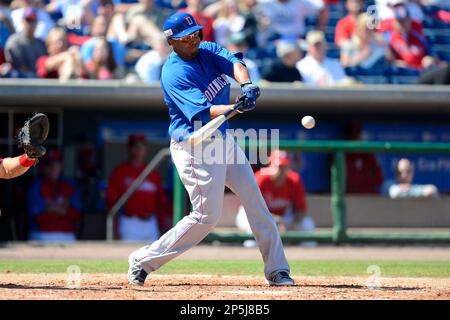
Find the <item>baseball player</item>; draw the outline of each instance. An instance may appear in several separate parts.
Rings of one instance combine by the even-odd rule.
[[[230,134],[226,133],[227,121],[219,129],[216,138],[202,141],[200,146],[204,152],[198,155],[189,143],[188,138],[196,130],[195,121],[204,124],[232,109],[233,105],[229,105],[230,85],[227,76],[234,78],[241,86],[242,94],[240,98],[242,104],[237,111],[243,113],[253,110],[260,93],[259,88],[252,83],[240,52],[233,53],[212,42],[202,42],[202,28],[189,13],[181,12],[171,16],[165,21],[164,32],[173,50],[164,65],[162,71],[161,84],[171,120],[169,131],[171,138],[170,148],[173,162],[189,195],[193,210],[158,240],[131,253],[129,257],[128,281],[133,284],[142,286],[148,274],[199,243],[216,226],[222,211],[225,185],[241,198],[240,199],[247,213],[250,224],[263,258],[266,281],[269,285],[293,285],[294,281],[289,275],[290,270],[276,224],[264,201],[249,163],[243,152]],[[215,149],[225,147],[224,162],[218,163],[209,160],[206,150]],[[233,161],[235,155],[241,159],[245,159],[245,163]]]
[[[25,152],[23,155],[15,157],[9,157],[2,159],[0,157],[0,178],[5,179],[11,179],[19,176],[28,171],[31,166],[35,165],[38,159],[44,155],[46,151],[45,147],[42,145],[47,137],[49,129],[49,124],[47,116],[39,112],[30,119],[26,121],[24,126],[19,130],[18,141],[19,147],[23,148]]]

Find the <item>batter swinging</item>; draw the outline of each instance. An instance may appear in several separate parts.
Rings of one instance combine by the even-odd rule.
[[[242,91],[241,100],[243,102],[238,111],[242,113],[254,109],[259,95],[259,88],[252,83],[240,53],[232,53],[212,42],[201,42],[202,26],[198,26],[192,15],[183,12],[174,14],[167,19],[164,26],[165,35],[173,49],[162,70],[161,83],[171,120],[169,131],[171,138],[170,148],[173,162],[189,195],[192,206],[192,212],[186,216],[158,240],[131,253],[129,257],[128,279],[130,284],[143,285],[148,274],[197,244],[212,230],[219,220],[222,211],[225,185],[238,195],[247,214],[250,225],[259,247],[265,265],[264,272],[268,285],[293,285],[294,281],[289,275],[290,270],[275,222],[264,201],[247,158],[230,134],[226,133],[227,121],[219,129],[219,138],[205,140],[200,144],[200,148],[225,147],[224,162],[207,161],[208,155],[203,154],[199,157],[187,140],[196,128],[193,122],[200,121],[204,124],[230,110],[234,106],[229,104],[230,86],[227,76],[232,77],[241,84]],[[235,156],[239,159],[245,159],[244,163],[235,161]]]

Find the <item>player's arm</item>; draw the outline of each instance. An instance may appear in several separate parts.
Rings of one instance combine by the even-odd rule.
[[[259,89],[256,85],[252,84],[248,70],[244,64],[240,62],[234,62],[233,65],[233,74],[236,81],[241,84],[242,91],[241,96],[245,95],[250,98],[244,104],[242,109],[238,109],[237,113],[241,113],[247,111],[253,110],[256,100],[259,95]],[[233,105],[213,105],[210,109],[210,114],[211,120],[227,112],[235,106]]]
[[[233,71],[235,80],[240,84],[251,83],[251,79],[247,68],[246,66],[239,62],[237,62],[233,64]]]
[[[248,71],[246,67],[240,62],[235,62],[233,65],[233,72],[235,80],[242,85],[243,84],[247,83],[251,83],[250,76]],[[228,111],[233,108],[233,105],[213,105],[210,109],[210,113],[211,119],[213,119],[221,115],[226,113]]]
[[[35,160],[27,158],[29,157],[25,154],[17,157],[10,157],[3,159],[0,163],[0,178],[5,179],[9,179],[14,178],[21,175],[27,171],[28,171],[31,166],[37,161]]]

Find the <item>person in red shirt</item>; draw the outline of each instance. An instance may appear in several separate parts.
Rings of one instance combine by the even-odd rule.
[[[275,150],[271,153],[269,167],[262,169],[255,173],[256,180],[263,196],[270,211],[273,215],[278,225],[280,231],[292,230],[303,231],[310,231],[314,230],[315,226],[313,219],[307,213],[307,203],[305,195],[305,189],[300,175],[289,168],[290,162],[287,152],[282,150]],[[241,231],[252,233],[243,207],[241,206],[236,217],[236,224]]]
[[[378,27],[378,31],[383,32],[388,36],[391,54],[390,61],[399,67],[422,70],[436,64],[438,61],[432,54],[431,46],[424,34],[421,22],[412,19],[406,6],[406,2],[402,0],[398,0],[389,4],[393,12],[394,18],[381,21]]]
[[[168,209],[166,197],[159,172],[153,171],[146,179],[129,199],[121,209],[118,224],[118,231],[120,239],[131,241],[154,241],[158,239],[162,229],[166,229],[167,225],[171,223],[171,218],[168,214]],[[117,201],[144,169],[147,164],[146,160],[148,149],[144,135],[130,135],[128,142],[128,148],[129,158],[127,162],[121,164],[113,170],[109,180],[106,196],[108,208],[112,208]]]
[[[37,178],[30,186],[28,193],[28,206],[30,213],[30,240],[49,242],[72,242],[76,240],[77,223],[81,220],[81,203],[79,191],[74,184],[62,176],[62,155],[58,149],[54,149],[49,151],[42,161],[42,165],[44,173],[42,177]]]
[[[364,11],[364,0],[346,0],[345,6],[349,14],[339,20],[336,26],[335,39],[335,43],[338,47],[342,48],[345,44],[352,36],[356,30],[357,26],[357,19],[360,14]]]
[[[178,11],[183,12],[187,12],[191,14],[197,22],[197,24],[205,27],[201,30],[202,36],[202,41],[215,41],[214,37],[213,20],[211,17],[207,16],[203,13],[203,0],[186,0],[187,7]]]
[[[356,194],[372,194],[379,193],[383,180],[383,174],[380,166],[374,154],[368,153],[346,153],[346,192]],[[344,135],[347,140],[361,140],[362,125],[358,122],[352,122],[345,125],[344,130]]]

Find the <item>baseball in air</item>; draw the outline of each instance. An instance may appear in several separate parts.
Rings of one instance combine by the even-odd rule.
[[[310,129],[314,128],[315,124],[315,119],[311,116],[304,116],[301,121],[303,126],[307,129]]]

